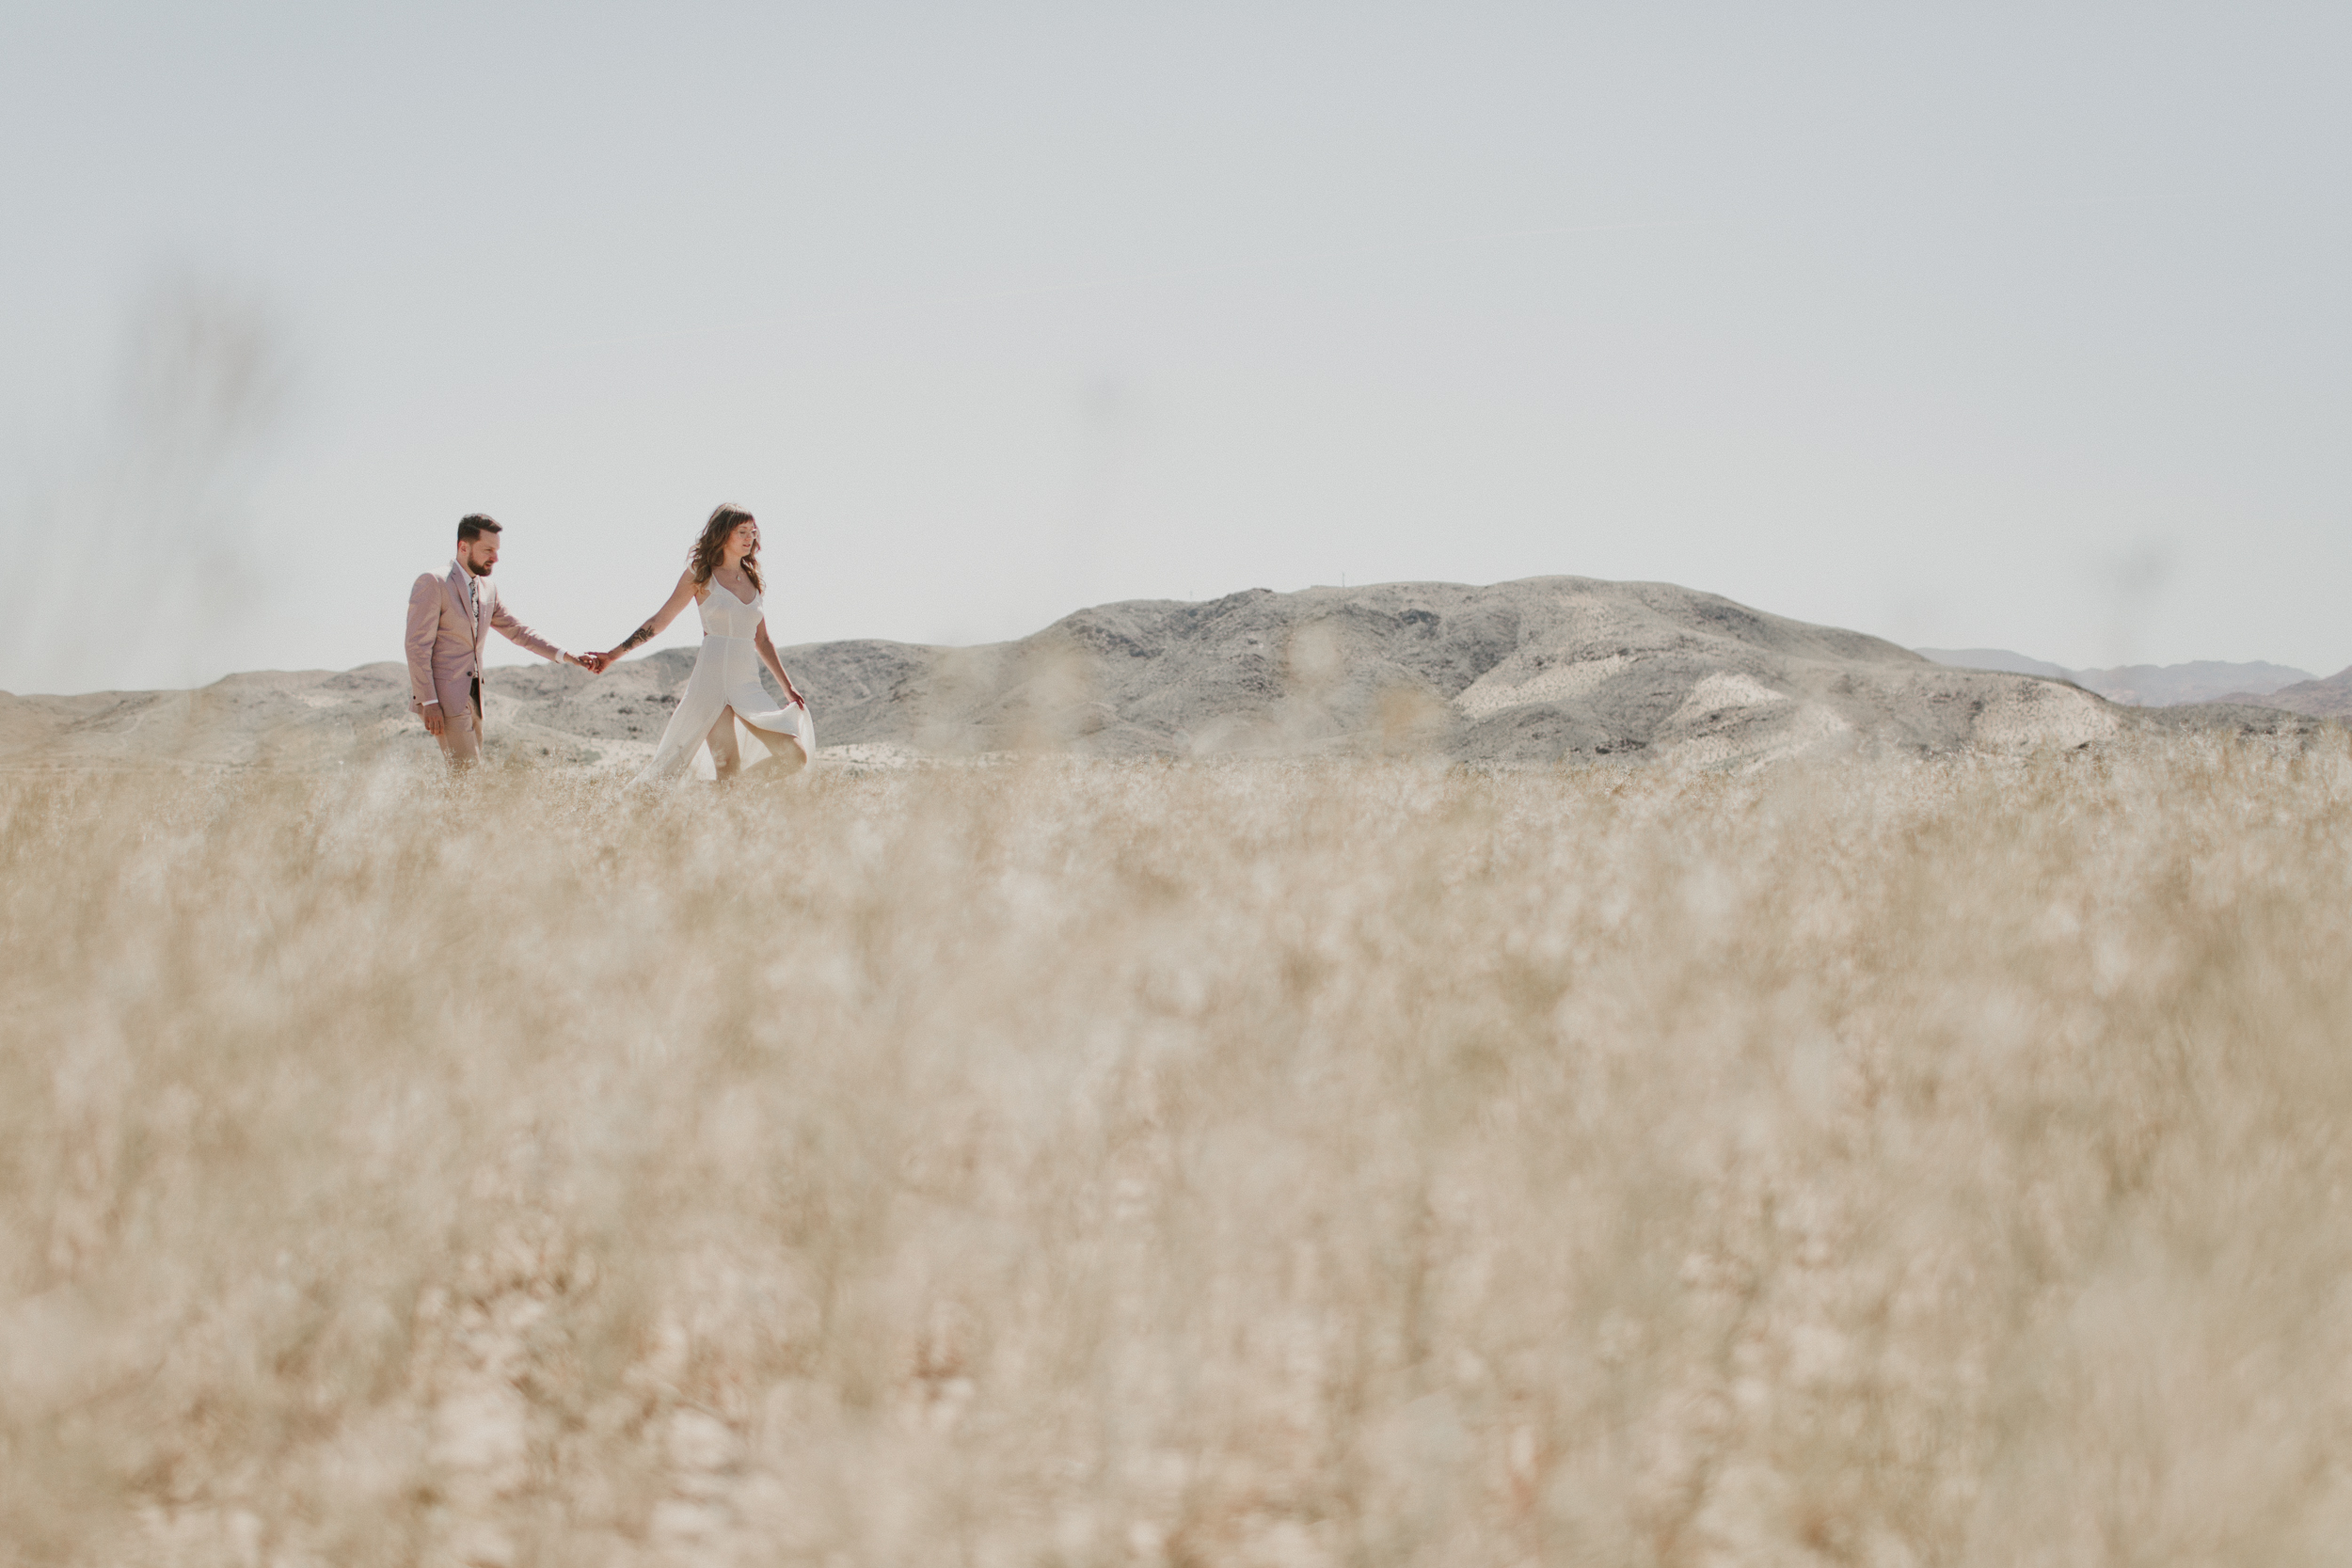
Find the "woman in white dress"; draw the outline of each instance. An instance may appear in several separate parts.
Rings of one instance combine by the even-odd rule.
[[[671,780],[689,767],[697,745],[707,739],[718,778],[731,778],[742,768],[734,727],[739,720],[755,733],[787,771],[795,771],[814,757],[814,726],[806,702],[780,663],[765,622],[763,585],[756,562],[760,534],[754,515],[739,507],[724,503],[713,511],[690,556],[690,564],[662,608],[618,646],[595,658],[599,671],[657,636],[692,600],[700,605],[704,640],[688,682],[648,765],[633,783]],[[761,663],[772,671],[786,694],[787,706],[775,709],[758,676]]]

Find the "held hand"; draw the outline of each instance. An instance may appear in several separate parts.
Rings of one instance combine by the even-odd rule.
[[[575,657],[573,661],[592,674],[600,674],[605,667],[605,660],[602,655],[595,653],[589,653]]]

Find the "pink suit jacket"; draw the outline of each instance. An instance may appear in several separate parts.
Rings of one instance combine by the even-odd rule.
[[[423,574],[414,583],[407,610],[405,646],[412,689],[409,707],[419,713],[427,702],[438,699],[446,715],[471,706],[471,681],[482,672],[481,645],[485,629],[493,628],[522,647],[552,660],[562,660],[563,651],[523,624],[502,606],[491,578],[476,578],[480,612],[469,610],[465,570],[454,562],[447,575]]]

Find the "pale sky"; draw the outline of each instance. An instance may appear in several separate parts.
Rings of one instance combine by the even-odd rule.
[[[723,499],[760,515],[777,641],[1008,639],[1091,602],[1403,579],[1486,582],[1549,573],[1669,580],[1914,645],[2003,646],[2073,666],[2261,657],[2329,673],[2352,662],[2352,8],[2342,5],[1575,5],[141,6],[11,2],[0,10],[0,689],[67,691],[395,659],[408,582],[447,562],[456,517],[481,509],[506,524],[501,586],[526,621],[575,650],[616,642],[663,598],[701,520]],[[278,394],[232,420],[133,385],[192,311],[250,346]]]

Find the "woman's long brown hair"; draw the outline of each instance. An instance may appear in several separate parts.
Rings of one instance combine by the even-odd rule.
[[[723,559],[725,542],[735,528],[743,522],[755,520],[750,512],[732,503],[722,503],[711,514],[690,555],[690,564],[695,583],[699,586],[707,583]],[[757,547],[743,557],[740,564],[756,593],[764,592],[764,585],[756,564]]]

